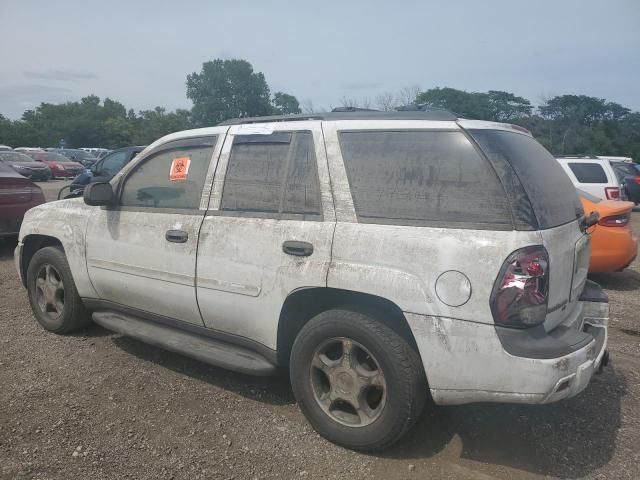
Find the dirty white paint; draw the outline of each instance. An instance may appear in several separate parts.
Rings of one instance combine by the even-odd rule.
[[[88,221],[94,211],[94,207],[90,207],[85,204],[82,198],[76,198],[46,203],[31,209],[26,213],[20,230],[19,243],[24,243],[29,235],[46,235],[57,239],[62,243],[79,296],[97,299],[97,295],[89,279],[85,259],[85,232]]]
[[[485,324],[451,318],[412,314],[405,314],[414,334],[425,368],[430,389],[435,402],[439,404],[460,404],[481,401],[525,403],[546,403],[575,395],[584,389],[600,362],[607,344],[606,339],[599,352],[594,349],[595,341],[573,353],[556,359],[532,359],[513,356],[504,351],[493,326]],[[568,389],[553,395],[554,390],[561,381],[570,377],[574,381]]]
[[[96,208],[89,220],[86,235],[86,259],[89,275],[99,298],[156,314],[196,324],[202,325],[195,294],[195,268],[198,234],[204,213],[198,210],[182,213],[167,213],[155,211],[151,208],[129,209],[108,209]],[[187,232],[188,240],[184,243],[169,243],[165,238],[166,231],[178,229]]]
[[[471,296],[472,292],[471,284],[467,276],[460,272],[455,270],[449,270],[444,272],[436,279],[435,290],[438,299],[445,304],[449,306],[456,307],[461,306],[468,301]]]

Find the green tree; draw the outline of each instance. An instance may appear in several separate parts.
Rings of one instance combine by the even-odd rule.
[[[508,122],[516,118],[526,117],[531,115],[533,108],[528,100],[522,97],[516,96],[513,93],[502,91],[489,90],[483,100],[488,101],[488,120],[500,122]]]
[[[272,101],[274,114],[297,114],[301,113],[300,105],[296,97],[292,95],[281,92],[275,92]]]
[[[194,124],[198,126],[211,126],[230,118],[269,115],[273,108],[270,101],[270,91],[264,76],[261,72],[254,72],[252,65],[244,60],[227,60],[217,59],[204,63],[200,73],[195,72],[187,76],[187,97],[193,102],[192,115]]]
[[[446,109],[464,118],[481,119],[488,119],[490,114],[489,102],[485,95],[460,90],[448,87],[441,88],[437,87],[420,93],[416,97],[416,103],[425,105],[429,107]]]
[[[174,132],[191,128],[191,113],[187,110],[178,109],[174,112],[167,112],[163,107],[157,107],[152,110],[141,111],[135,121],[136,127],[133,136],[133,143],[137,145],[145,145],[150,143],[165,135]]]

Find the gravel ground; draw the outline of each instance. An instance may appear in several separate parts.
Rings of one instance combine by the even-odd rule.
[[[263,379],[231,373],[113,334],[97,326],[75,335],[61,337],[43,331],[34,319],[14,268],[11,254],[16,242],[5,242],[0,245],[0,478],[117,479],[123,478],[166,479],[342,478],[357,479],[511,479],[558,478],[637,479],[640,451],[640,262],[621,273],[593,277],[609,292],[611,304],[610,349],[613,363],[575,398],[548,406],[478,405],[436,408],[426,413],[405,440],[383,455],[361,455],[335,446],[317,436],[296,407],[286,376]],[[58,181],[41,184],[50,200],[64,183]],[[635,230],[640,233],[640,213],[634,213]]]

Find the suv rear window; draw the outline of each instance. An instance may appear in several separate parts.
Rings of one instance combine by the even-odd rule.
[[[489,163],[480,156],[472,144],[461,131],[381,131],[365,130],[340,132],[339,139],[358,220],[363,223],[448,226],[462,228],[513,228],[512,218],[506,196],[497,176]]]
[[[512,186],[514,190],[523,189],[533,210],[538,225],[531,225],[540,229],[547,229],[571,222],[584,213],[574,186],[570,179],[558,162],[543,146],[530,136],[518,133],[499,130],[481,129],[471,129],[469,132],[492,162],[499,166],[503,176],[515,174],[515,179],[503,178],[504,183]],[[514,194],[520,196],[518,192]]]
[[[574,162],[570,162],[567,164],[580,183],[609,183],[606,174],[601,165],[594,163]]]

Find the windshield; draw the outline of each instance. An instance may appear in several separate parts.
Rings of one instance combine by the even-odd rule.
[[[68,151],[76,157],[85,160],[97,160],[97,159],[94,155],[89,152],[88,152],[81,150],[70,150],[72,151]]]
[[[9,163],[14,162],[35,162],[32,158],[27,155],[17,152],[0,152],[0,161]]]

